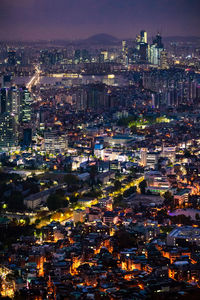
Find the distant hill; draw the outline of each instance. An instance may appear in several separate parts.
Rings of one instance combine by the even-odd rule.
[[[100,34],[94,35],[86,39],[77,41],[78,43],[92,45],[113,45],[119,43],[120,41],[119,39],[111,35],[102,33],[103,34]]]
[[[164,42],[180,42],[187,43],[187,42],[191,43],[195,43],[200,42],[200,37],[194,36],[169,36],[167,37],[163,37]]]
[[[91,42],[97,43],[101,42],[100,43],[118,42],[119,41],[118,38],[115,37],[111,35],[102,33],[103,34],[97,34],[92,36],[85,40]]]

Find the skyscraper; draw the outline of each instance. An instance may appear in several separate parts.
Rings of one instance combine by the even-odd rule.
[[[2,88],[0,91],[0,150],[4,149],[4,148],[8,149],[9,148],[17,145],[18,137],[18,129],[17,131],[18,126],[19,106],[19,94],[17,89],[13,88]]]
[[[143,30],[142,30],[138,36],[136,38],[136,50],[137,48],[139,55],[141,64],[142,63],[146,63],[148,60],[148,49],[147,36],[147,32]]]
[[[25,88],[22,88],[20,92],[20,121],[24,123],[29,123],[31,121],[32,107],[32,98],[29,91]]]
[[[0,113],[2,114],[7,112],[8,113],[13,113],[15,116],[19,114],[19,93],[17,89],[13,87],[11,88],[4,88],[0,89]]]
[[[161,69],[168,69],[169,68],[167,55],[167,51],[163,50],[161,53],[160,61],[160,65]]]
[[[158,33],[154,39],[152,45],[150,47],[150,57],[149,59],[151,64],[157,65],[160,66],[161,64],[161,54],[163,50],[164,52],[164,47],[162,42],[162,38],[159,33]]]
[[[4,114],[0,114],[0,151],[4,150],[4,149],[6,150],[17,145],[18,140],[17,127],[17,121],[14,115],[6,113],[2,113]]]
[[[142,29],[140,36],[140,42],[143,43],[147,44],[147,32],[143,30]]]

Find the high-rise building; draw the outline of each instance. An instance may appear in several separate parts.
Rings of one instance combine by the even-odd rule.
[[[20,115],[19,114],[20,103],[19,102],[19,92],[16,88],[12,87],[13,88],[4,88],[0,89],[0,112],[1,114],[6,113],[12,113],[16,116]]]
[[[164,49],[161,53],[160,61],[160,65],[161,69],[168,69],[169,67],[167,55],[167,51],[165,50]]]
[[[145,167],[147,163],[147,148],[142,148],[140,152],[141,156],[141,165]]]
[[[162,42],[162,38],[159,33],[158,33],[154,39],[152,45],[150,47],[150,57],[149,59],[151,64],[157,65],[160,66],[161,64],[161,54],[164,50],[164,47]]]
[[[18,141],[18,122],[20,106],[19,97],[19,92],[16,88],[12,87],[13,88],[4,88],[0,89],[0,148],[1,150],[5,148],[6,149],[16,146]]]
[[[122,53],[125,53],[127,48],[127,44],[125,40],[123,40],[122,43]]]
[[[29,123],[31,121],[32,109],[32,98],[30,93],[27,88],[22,88],[20,92],[20,121],[24,123]]]
[[[143,43],[147,44],[147,32],[143,30],[142,30],[140,34],[140,42]]]
[[[12,114],[4,113],[2,114],[0,114],[0,151],[10,149],[8,148],[16,146],[18,141],[17,122],[16,118]]]
[[[143,64],[144,63],[148,61],[148,44],[142,42],[141,44],[140,42],[140,48],[139,50],[140,60]]]
[[[44,147],[45,151],[53,153],[61,153],[66,151],[68,147],[68,141],[67,136],[66,134],[62,134],[57,131],[47,131],[45,132],[44,133]]]
[[[138,50],[139,58],[139,59],[141,63],[145,63],[148,62],[148,49],[147,36],[147,32],[143,30],[142,30],[138,36],[136,38],[136,49]]]
[[[0,112],[1,114],[6,113],[6,109],[7,103],[6,104],[7,100],[7,89],[3,88],[5,89],[1,89],[0,105]]]

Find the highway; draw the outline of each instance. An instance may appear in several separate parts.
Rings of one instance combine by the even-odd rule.
[[[38,84],[40,80],[40,77],[41,71],[38,65],[35,66],[35,71],[34,75],[33,75],[28,83],[27,83],[26,87],[30,92],[33,86]]]

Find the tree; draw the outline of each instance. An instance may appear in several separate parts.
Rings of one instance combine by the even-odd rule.
[[[140,187],[141,194],[145,194],[146,189],[147,185],[147,184],[146,180],[144,180],[140,182],[139,185],[139,189]]]
[[[200,217],[198,213],[196,213],[195,216],[196,220],[200,220]]]
[[[117,191],[121,189],[121,185],[122,186],[120,181],[119,180],[115,180],[114,185],[114,190]]]
[[[25,224],[26,226],[30,224],[30,218],[28,217],[29,216],[25,217],[24,221],[25,219]]]
[[[137,241],[136,237],[132,234],[128,232],[123,228],[121,229],[115,233],[114,237],[114,241],[117,248],[117,249],[122,250],[125,248],[131,248],[137,245]]]
[[[164,205],[171,208],[174,206],[174,198],[172,194],[168,191],[166,193],[165,191],[164,198]]]
[[[187,158],[191,157],[191,153],[187,148],[184,153],[184,156]]]
[[[8,208],[10,210],[18,211],[23,210],[24,210],[24,202],[23,204],[24,198],[21,192],[16,191],[14,192],[13,192],[7,200]]]
[[[137,169],[136,168],[132,166],[130,169],[131,174],[134,179],[136,176]]]
[[[69,202],[66,199],[63,195],[59,194],[59,192],[57,192],[51,195],[47,198],[47,208],[48,206],[49,210],[54,211],[60,208],[67,207],[68,207]]]
[[[98,172],[97,167],[98,166],[95,165],[91,166],[90,171],[90,179],[92,187],[92,189],[95,183],[96,177],[96,176]]]
[[[119,194],[118,196],[114,197],[113,201],[114,199],[114,206],[117,207],[117,206],[124,207],[126,206],[125,202],[122,200],[124,200],[123,195]]]
[[[130,127],[132,134],[137,134],[137,127],[133,125],[132,127],[131,125],[131,129]]]
[[[119,170],[117,170],[115,174],[115,178],[118,179],[121,177],[121,174]]]
[[[69,185],[74,185],[80,182],[79,181],[79,180],[77,176],[72,174],[66,174],[64,177],[65,184],[66,183]]]
[[[131,187],[127,190],[124,191],[123,195],[126,199],[127,198],[136,192],[136,187],[134,186],[132,187]]]

